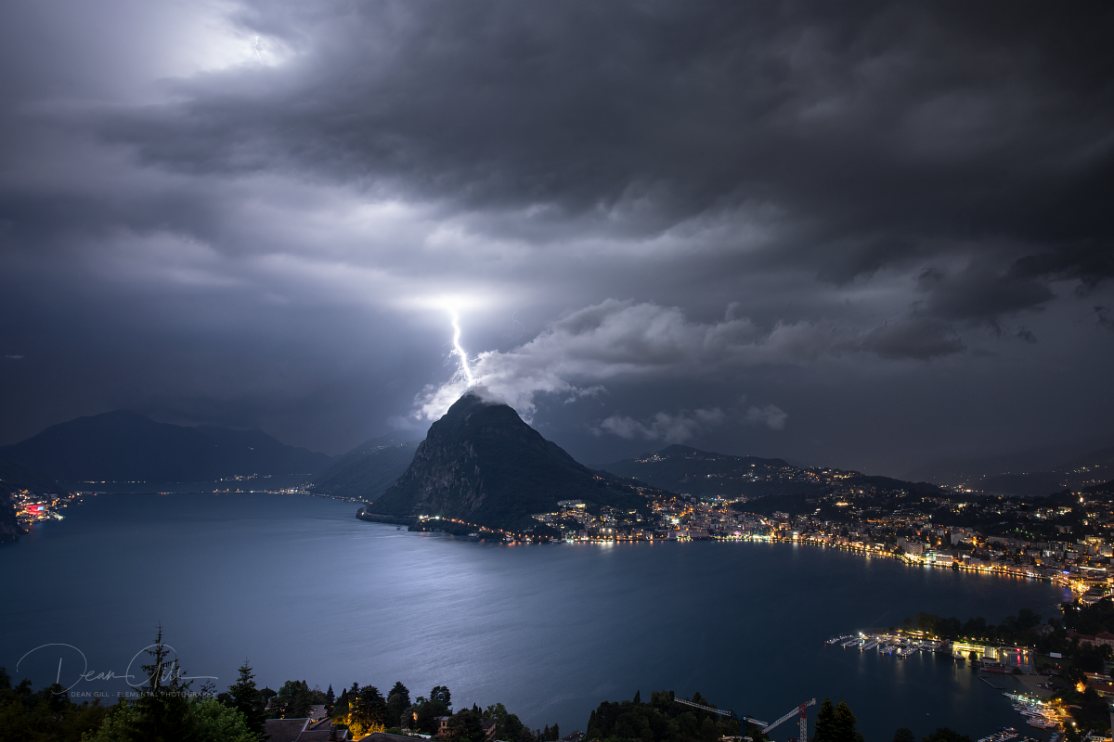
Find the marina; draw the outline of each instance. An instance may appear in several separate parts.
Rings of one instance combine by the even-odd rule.
[[[1008,698],[1014,710],[1022,716],[1026,725],[1037,730],[1054,732],[1050,742],[1060,742],[1066,725],[1072,723],[1072,719],[1060,702],[1039,698],[1023,693],[1011,692],[984,673],[995,673],[999,675],[1020,675],[1031,666],[1020,662],[1029,659],[1027,651],[994,651],[993,656],[1005,661],[992,661],[990,653],[975,652],[964,642],[946,642],[907,636],[897,633],[878,633],[867,630],[855,636],[840,636],[824,642],[826,647],[837,645],[844,650],[858,650],[861,654],[872,651],[901,660],[923,653],[943,655],[959,665],[965,664],[978,674],[973,676]],[[1002,727],[995,733],[982,738],[977,742],[1010,742],[1015,739],[1026,742],[1032,738],[1021,736],[1014,727]],[[1017,664],[1009,664],[1012,657]]]
[[[942,642],[920,640],[899,635],[883,634],[876,635],[866,634],[861,634],[857,636],[844,636],[836,637],[825,642],[826,647],[837,644],[844,649],[856,649],[863,652],[874,650],[882,654],[892,655],[901,660],[919,652],[942,653],[952,654],[951,647]]]

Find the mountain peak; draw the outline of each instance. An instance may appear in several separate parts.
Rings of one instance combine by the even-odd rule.
[[[559,500],[580,499],[590,503],[635,507],[645,502],[629,488],[585,468],[554,443],[546,440],[506,404],[486,400],[474,392],[468,392],[455,402],[443,416],[431,426],[426,439],[419,446],[407,471],[377,500],[369,504],[368,512],[397,516],[438,515],[480,525],[509,528],[529,527],[532,514],[554,511]]]

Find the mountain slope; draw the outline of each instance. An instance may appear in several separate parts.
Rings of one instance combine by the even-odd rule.
[[[1114,477],[1114,446],[1095,451],[1044,471],[1032,471],[1020,474],[1005,474],[984,478],[973,487],[977,490],[989,494],[1032,496],[1037,495],[1046,495],[1065,488],[1078,490],[1106,482]]]
[[[635,487],[603,473],[591,471],[531,428],[508,405],[487,403],[471,392],[461,397],[442,418],[433,424],[425,440],[420,444],[408,469],[381,497],[367,505],[368,513],[405,517],[437,515],[497,528],[523,528],[532,524],[530,514],[554,511],[559,500],[579,499],[593,505],[608,505],[627,508],[645,507],[646,499],[638,495]]]
[[[633,460],[625,460],[604,465],[599,468],[620,476],[634,478],[660,488],[695,496],[736,498],[807,492],[821,488],[823,484],[806,470],[791,465],[784,460],[722,454],[703,451],[683,445],[671,445],[655,453]]]
[[[340,457],[313,479],[314,492],[333,496],[356,498],[373,501],[385,492],[410,466],[420,442],[416,440],[407,441],[393,433],[366,442]]]
[[[194,428],[156,422],[134,412],[114,411],[54,425],[35,436],[20,443],[0,448],[0,457],[11,459],[63,482],[138,480],[156,482],[212,480],[239,474],[309,474],[325,468],[331,459],[326,455],[285,445],[259,431],[238,431],[210,427]]]

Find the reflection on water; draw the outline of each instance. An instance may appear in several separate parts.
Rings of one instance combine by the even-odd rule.
[[[0,548],[0,588],[10,597],[0,608],[4,637],[0,662],[11,671],[22,654],[44,643],[65,643],[81,649],[91,669],[122,672],[135,652],[150,641],[159,622],[191,675],[215,676],[221,689],[231,683],[243,658],[249,658],[260,682],[276,689],[286,679],[303,679],[322,688],[372,683],[384,690],[400,679],[417,695],[440,683],[450,686],[457,706],[501,702],[535,728],[557,721],[563,730],[584,729],[589,711],[602,700],[620,700],[666,688],[687,696],[697,690],[717,704],[763,719],[777,718],[809,697],[848,701],[869,742],[889,740],[898,726],[910,726],[919,737],[942,725],[979,737],[1000,726],[1022,723],[1002,694],[950,659],[921,653],[904,660],[823,645],[833,635],[897,623],[919,611],[996,621],[1026,606],[1051,616],[1063,593],[1046,583],[921,568],[816,547],[754,543],[723,543],[508,546],[411,533],[386,525],[356,521],[352,504],[312,498],[265,495],[110,495],[71,508],[64,522],[46,524],[18,544]],[[53,681],[55,669],[42,669],[34,679],[37,686]],[[115,681],[99,684],[114,693],[127,686]]]

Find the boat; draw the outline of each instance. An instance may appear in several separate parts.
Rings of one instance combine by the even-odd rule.
[[[879,640],[871,640],[870,642],[864,645],[861,649],[865,651],[876,648],[879,644]]]

